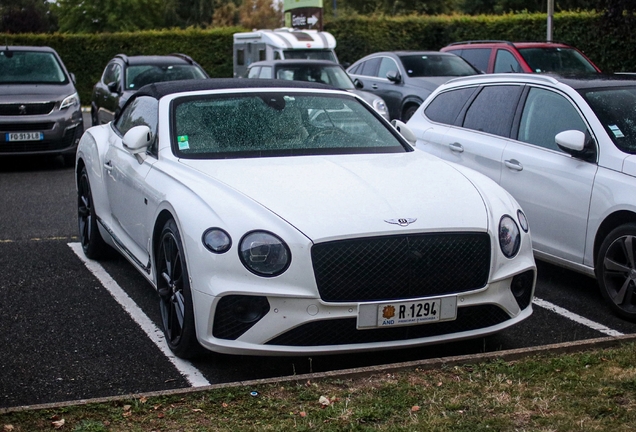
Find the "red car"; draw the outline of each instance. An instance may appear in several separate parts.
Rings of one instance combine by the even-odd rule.
[[[553,42],[515,42],[491,40],[480,40],[478,41],[467,41],[454,43],[444,47],[440,51],[453,53],[463,58],[481,71],[488,73],[522,72],[529,73],[556,72],[601,72],[599,68],[595,65],[581,52],[575,48],[566,44]]]

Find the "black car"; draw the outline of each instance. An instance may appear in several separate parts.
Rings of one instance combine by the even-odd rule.
[[[397,51],[393,52],[380,52],[369,55],[359,60],[347,69],[348,74],[353,78],[357,88],[371,92],[383,98],[386,103],[391,119],[398,119],[406,122],[413,114],[425,99],[440,85],[454,77],[480,74],[478,70],[459,56],[433,51]]]
[[[192,79],[205,79],[209,77],[202,67],[188,56],[181,54],[174,54],[163,56],[127,56],[123,54],[118,54],[107,64],[100,80],[94,85],[91,104],[91,117],[93,125],[109,123],[117,115],[128,99],[133,93],[144,85],[156,82]]]
[[[68,72],[56,51],[50,47],[6,46],[0,48],[0,145],[0,156],[45,154],[57,156],[62,154],[67,162],[74,162],[76,149],[84,128],[79,97],[74,85],[74,75]]]
[[[247,78],[257,78],[291,80],[298,81],[316,82],[331,85],[338,88],[349,91],[359,96],[372,106],[379,114],[388,119],[388,114],[384,100],[379,96],[369,92],[358,90],[355,86],[351,78],[340,64],[326,60],[294,60],[286,60],[271,60],[252,63],[247,70],[246,74]]]

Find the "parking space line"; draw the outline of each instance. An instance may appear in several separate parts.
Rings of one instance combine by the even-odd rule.
[[[623,336],[623,333],[617,331],[595,322],[588,319],[549,302],[535,297],[533,301],[534,304],[541,307],[556,313],[578,323],[586,326],[609,336]]]
[[[189,362],[175,356],[170,350],[165,342],[164,334],[126,293],[98,262],[89,259],[85,257],[80,243],[68,243],[68,245],[83,262],[88,269],[101,283],[147,335],[150,339],[163,353],[168,359],[186,379],[192,387],[198,387],[209,386],[210,382],[204,377],[202,373]]]

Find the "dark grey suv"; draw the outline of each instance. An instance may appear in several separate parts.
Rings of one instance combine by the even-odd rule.
[[[67,162],[74,162],[75,152],[83,130],[83,122],[79,97],[74,85],[74,76],[67,71],[59,55],[50,47],[5,46],[0,48],[0,156],[45,154],[54,155],[63,155]]]
[[[101,77],[100,81],[96,83],[93,89],[91,104],[91,113],[92,125],[104,124],[113,120],[119,113],[131,95],[144,85],[157,82],[192,79],[205,79],[209,77],[205,70],[189,56],[182,54],[174,54],[162,56],[130,56],[119,54],[108,62]]]

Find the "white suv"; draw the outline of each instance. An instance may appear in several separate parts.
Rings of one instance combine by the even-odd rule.
[[[406,126],[415,134],[417,148],[484,173],[509,191],[524,209],[532,231],[533,246],[537,258],[596,277],[603,295],[616,313],[626,319],[636,320],[636,78],[624,75],[573,77],[521,74],[494,74],[455,79],[439,87],[421,106]]]

